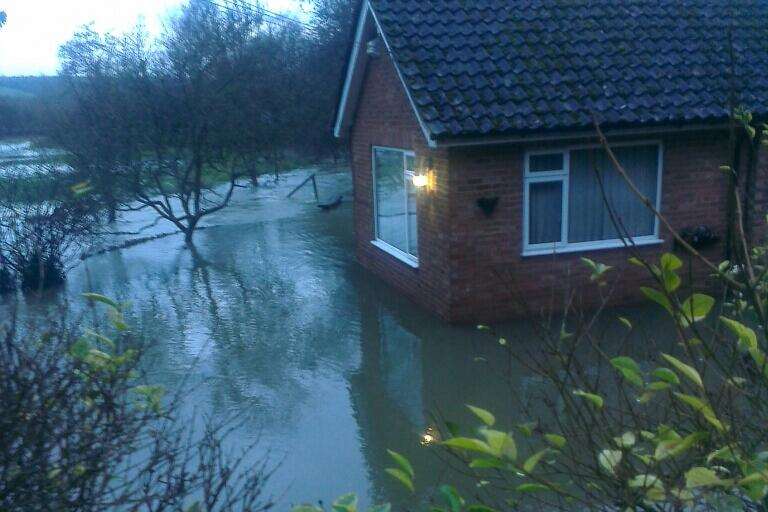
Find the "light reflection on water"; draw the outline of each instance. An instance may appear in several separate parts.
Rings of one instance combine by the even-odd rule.
[[[419,487],[428,492],[443,476],[431,449],[420,445],[420,436],[429,425],[431,412],[470,423],[462,404],[471,403],[495,410],[502,426],[525,420],[515,415],[514,401],[526,398],[540,383],[517,367],[508,367],[502,348],[471,328],[449,327],[404,298],[356,265],[353,252],[353,227],[350,202],[331,212],[320,212],[306,192],[289,201],[284,195],[307,174],[295,171],[278,185],[238,191],[233,206],[207,221],[208,228],[197,234],[197,258],[183,244],[182,237],[174,236],[89,258],[72,271],[65,289],[42,298],[29,297],[20,304],[24,317],[37,318],[61,305],[83,312],[80,294],[90,290],[130,303],[128,318],[138,333],[154,342],[147,361],[154,381],[172,388],[186,380],[185,412],[191,416],[243,414],[244,425],[236,431],[234,442],[245,444],[260,437],[260,456],[267,452],[280,466],[269,485],[269,492],[281,498],[281,511],[292,503],[321,500],[327,503],[340,494],[356,491],[365,503],[387,500],[399,505],[412,500],[383,472],[388,463],[387,447],[409,455],[416,468]],[[321,192],[327,199],[341,193],[351,198],[351,181],[347,172],[323,174],[320,178]],[[152,220],[144,213],[121,221],[120,230],[132,231]],[[510,325],[510,343],[531,343],[524,324]],[[168,225],[159,225],[149,233],[168,231]]]

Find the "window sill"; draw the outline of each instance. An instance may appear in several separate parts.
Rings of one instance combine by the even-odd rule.
[[[371,244],[404,263],[415,269],[419,269],[419,264],[418,259],[380,240],[372,240]]]
[[[522,252],[522,257],[560,254],[600,250],[624,248],[625,244],[620,240],[606,240],[608,241],[576,243],[565,245],[530,248],[526,249]],[[648,237],[638,238],[634,240],[634,246],[645,246],[662,244],[664,240],[654,236]]]

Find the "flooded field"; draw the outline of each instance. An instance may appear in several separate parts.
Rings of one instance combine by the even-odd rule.
[[[44,142],[22,138],[15,138],[11,139],[0,139],[0,179],[11,177],[26,177],[48,171],[67,172],[70,168],[60,161],[65,153],[59,149],[47,146]]]
[[[259,439],[256,458],[267,456],[278,467],[266,491],[279,500],[278,511],[298,502],[330,501],[342,493],[357,491],[364,503],[390,501],[399,506],[416,501],[386,474],[388,448],[404,452],[414,463],[420,489],[427,493],[445,477],[431,448],[420,445],[420,437],[436,414],[473,424],[463,405],[469,402],[495,411],[502,426],[526,420],[515,415],[516,405],[537,390],[538,379],[510,363],[502,347],[473,328],[447,326],[362,269],[354,259],[350,176],[344,168],[321,173],[318,177],[321,201],[344,194],[342,207],[326,213],[317,208],[308,188],[289,201],[285,195],[312,171],[302,170],[284,174],[277,184],[266,180],[259,188],[239,189],[231,207],[209,218],[197,237],[197,255],[185,247],[181,236],[175,235],[90,257],[73,268],[64,289],[46,294],[4,299],[0,315],[17,299],[23,319],[40,319],[64,309],[97,322],[79,296],[85,292],[97,292],[128,303],[128,317],[135,330],[154,346],[147,361],[153,380],[173,390],[185,385],[185,413],[192,419],[240,415],[244,420],[232,442],[244,445]],[[154,219],[150,214],[134,213],[118,222],[117,230],[137,233]],[[505,325],[511,343],[535,344],[525,323]],[[173,231],[162,223],[140,233],[145,236]],[[115,245],[130,235],[104,241]]]

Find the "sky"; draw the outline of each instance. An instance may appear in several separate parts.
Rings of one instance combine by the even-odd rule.
[[[91,23],[98,32],[124,32],[131,29],[141,18],[150,33],[158,33],[162,26],[162,19],[183,4],[185,0],[0,0],[0,10],[4,10],[8,17],[7,23],[0,31],[0,75],[28,75],[55,74],[58,69],[58,48],[85,24]],[[262,5],[275,12],[300,12],[300,0],[263,0]]]

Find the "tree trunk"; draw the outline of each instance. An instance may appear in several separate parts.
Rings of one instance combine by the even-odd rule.
[[[185,236],[185,243],[190,247],[194,245],[193,237],[198,223],[201,217],[194,217],[188,221],[187,225],[183,232]]]

